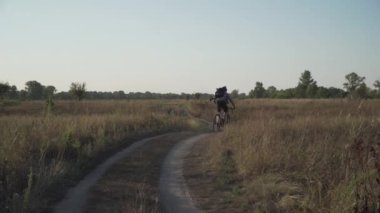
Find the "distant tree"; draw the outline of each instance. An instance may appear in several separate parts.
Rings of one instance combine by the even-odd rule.
[[[239,93],[238,98],[241,99],[246,99],[247,97],[246,93]]]
[[[28,92],[25,90],[21,90],[19,93],[19,98],[22,100],[24,100],[28,98]]]
[[[117,91],[113,93],[114,98],[117,99],[124,99],[126,96],[124,91],[120,90],[121,91]]]
[[[272,86],[269,86],[266,91],[267,95],[267,97],[271,98],[275,98],[276,96],[277,91],[276,87]]]
[[[250,97],[253,98],[264,98],[265,96],[265,92],[266,92],[262,82],[256,82],[256,85],[253,91],[252,89],[249,94]]]
[[[70,94],[70,92],[60,92],[54,95],[55,99],[66,100],[74,99],[73,98],[72,94]]]
[[[17,87],[14,85],[12,85],[9,90],[7,94],[8,98],[12,99],[16,99],[18,98],[18,94]]]
[[[235,90],[232,90],[231,94],[230,94],[232,98],[238,98],[239,96],[239,91],[237,89],[233,89]]]
[[[309,70],[305,70],[301,75],[300,79],[299,80],[299,85],[302,85],[307,86],[315,82],[311,75],[311,72]]]
[[[76,82],[71,84],[69,92],[76,97],[78,101],[81,101],[84,97],[86,93],[86,84],[84,83],[80,83]]]
[[[44,94],[45,98],[53,97],[54,93],[55,95],[56,89],[54,86],[49,85],[48,87],[47,85],[44,89]]]
[[[345,76],[345,77],[347,81],[343,85],[349,94],[351,98],[360,97],[360,95],[362,95],[364,89],[362,88],[366,87],[365,82],[364,84],[365,77],[362,77],[357,74],[354,72],[353,72],[349,74]],[[359,87],[360,88],[361,88],[359,92],[357,91]]]
[[[195,93],[194,96],[195,99],[198,100],[201,98],[201,94],[199,93]]]
[[[311,84],[307,86],[306,93],[306,97],[309,98],[314,98],[316,96],[318,89],[317,83],[315,82],[311,83]]]
[[[374,90],[375,96],[374,94],[375,98],[380,98],[380,80],[376,80],[373,85],[375,88],[375,92]]]
[[[0,99],[3,99],[5,95],[10,89],[10,87],[8,83],[0,83]]]
[[[378,94],[376,89],[372,89],[368,87],[367,90],[367,97],[371,99],[373,99],[378,98]]]
[[[296,96],[299,98],[311,98],[315,96],[317,92],[318,88],[317,86],[317,82],[312,78],[311,73],[309,70],[305,70],[301,75],[300,79],[299,77],[299,82],[297,87],[296,88]]]
[[[330,87],[328,88],[329,92],[331,98],[344,98],[346,96],[346,92],[342,89],[333,87]]]
[[[32,100],[39,100],[43,98],[44,92],[44,86],[40,83],[36,81],[29,81],[24,84],[26,85],[25,89],[27,93],[27,97]]]
[[[318,98],[330,98],[331,95],[329,89],[322,86],[318,87],[315,97]]]
[[[147,90],[144,94],[144,99],[152,99],[154,95],[150,92],[148,91]]]
[[[380,80],[376,80],[373,85],[375,88],[376,89],[380,91]]]
[[[248,96],[250,98],[254,98],[254,90],[253,89],[249,91]]]
[[[288,99],[293,98],[296,96],[296,89],[294,88],[288,88],[290,89],[281,90],[277,91],[276,96],[276,98],[284,99]]]
[[[370,91],[368,90],[370,90],[364,82],[360,84],[358,88],[357,88],[355,92],[356,92],[356,97],[359,98],[368,98]]]

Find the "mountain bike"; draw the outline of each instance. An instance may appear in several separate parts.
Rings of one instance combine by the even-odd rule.
[[[222,109],[221,113],[216,113],[213,120],[213,129],[214,133],[216,131],[220,131],[224,124],[224,117],[225,113]]]
[[[224,126],[224,125],[229,123],[231,119],[230,113],[228,111],[227,113],[223,111],[222,109],[220,113],[216,113],[213,120],[213,131],[220,131]],[[234,108],[230,108],[228,109],[234,110]]]

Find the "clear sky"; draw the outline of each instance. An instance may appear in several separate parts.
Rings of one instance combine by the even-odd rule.
[[[306,69],[310,70],[318,85],[342,87],[346,73],[354,72],[366,77],[367,85],[372,85],[375,79],[380,79],[380,0],[374,0],[257,0],[111,0],[0,0],[0,81],[16,85],[19,89],[24,88],[24,83],[29,80],[36,80],[45,85],[55,85],[59,91],[67,91],[71,82],[86,82],[89,90],[115,91],[113,90],[164,92],[213,92],[216,87],[226,85],[230,89],[238,89],[242,92],[247,92],[254,87],[256,81],[262,81],[265,87],[273,85],[279,88],[287,88],[296,86],[300,74]]]

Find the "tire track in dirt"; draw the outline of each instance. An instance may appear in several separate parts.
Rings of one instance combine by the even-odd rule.
[[[159,188],[160,192],[160,200],[161,204],[166,212],[174,213],[179,212],[184,213],[197,212],[201,212],[201,210],[196,208],[187,188],[185,180],[183,176],[183,169],[184,159],[191,149],[192,146],[198,141],[210,135],[211,134],[202,134],[182,141],[177,144],[170,152],[167,156],[162,166],[160,178]]]
[[[155,213],[162,212],[162,206],[159,199],[159,179],[163,163],[166,157],[175,145],[179,142],[199,134],[196,132],[185,132],[173,134],[150,141],[115,164],[108,170],[90,190],[88,196],[86,205],[83,212],[90,213],[119,212],[144,212]]]
[[[94,186],[96,183],[109,168],[117,162],[126,157],[130,153],[134,151],[148,142],[152,140],[166,136],[172,134],[176,133],[169,133],[161,135],[144,139],[136,142],[119,152],[115,154],[102,163],[98,166],[92,172],[87,175],[74,187],[70,189],[63,200],[55,206],[54,213],[66,213],[68,212],[73,213],[80,213],[86,202],[88,192],[92,186]]]
[[[159,191],[159,202],[165,212],[201,212],[195,206],[187,188],[183,175],[183,162],[185,157],[195,143],[210,134],[199,134],[195,136],[189,136],[189,138],[180,140],[168,153],[163,161],[161,168],[160,174],[157,179],[157,187]],[[170,133],[144,139],[136,142],[119,152],[109,158],[81,180],[76,186],[70,189],[63,200],[54,207],[54,212],[59,213],[64,213],[68,212],[73,213],[78,213],[83,212],[88,202],[90,191],[110,168],[127,157],[144,147],[149,146],[149,142],[153,142],[159,140],[168,140],[164,137],[178,137],[178,135],[184,133]]]

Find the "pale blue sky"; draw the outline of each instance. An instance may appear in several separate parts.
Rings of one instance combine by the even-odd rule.
[[[270,0],[255,1],[251,0],[134,0],[0,0],[0,81],[6,81],[23,89],[25,81],[36,80],[45,85],[54,85],[60,90],[66,91],[72,81],[83,81],[87,83],[90,90],[114,91],[112,90],[167,92],[213,92],[216,87],[226,85],[231,89],[238,89],[242,92],[247,92],[254,87],[255,81],[262,81],[265,87],[273,85],[279,88],[287,88],[296,86],[301,72],[308,68],[319,85],[342,87],[345,75],[353,71],[367,78],[366,83],[371,86],[374,80],[380,79],[380,0],[327,0],[323,1],[281,0],[274,1]]]

